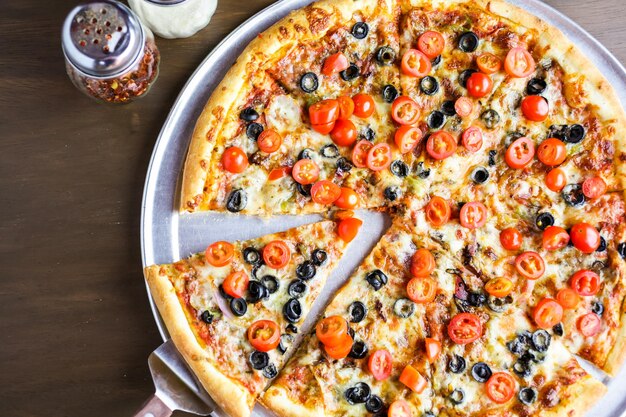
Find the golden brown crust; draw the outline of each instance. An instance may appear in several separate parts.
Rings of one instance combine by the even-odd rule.
[[[591,376],[588,375],[574,384],[565,387],[558,395],[566,400],[560,402],[558,406],[547,410],[541,411],[540,415],[543,417],[559,417],[563,416],[572,417],[581,417],[601,398],[606,394],[607,388],[606,386]]]
[[[212,364],[206,352],[202,349],[188,324],[185,314],[173,286],[166,275],[159,274],[160,267],[156,265],[144,268],[144,274],[150,288],[152,296],[167,327],[169,333],[175,345],[200,382],[215,402],[232,417],[249,417],[255,400],[246,389],[220,372]]]
[[[259,400],[263,405],[281,417],[323,417],[325,414],[323,408],[318,407],[314,408],[306,407],[305,404],[294,401],[288,396],[286,390],[278,386],[271,386]]]

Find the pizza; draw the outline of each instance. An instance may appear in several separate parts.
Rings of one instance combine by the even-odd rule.
[[[184,216],[204,211],[263,216],[321,213],[339,221],[337,229],[304,240],[329,253],[355,236],[360,220],[354,217],[353,209],[379,210],[392,216],[392,226],[327,307],[313,334],[306,336],[288,364],[271,352],[274,382],[259,377],[243,354],[218,365],[222,376],[244,392],[240,407],[225,399],[220,403],[232,416],[247,416],[256,398],[279,416],[301,415],[476,416],[579,416],[603,395],[605,387],[578,364],[581,357],[608,375],[616,375],[626,356],[626,116],[610,83],[564,34],[529,13],[500,0],[322,0],[289,14],[250,43],[212,94],[196,124],[183,170],[180,209]],[[196,357],[218,357],[198,334],[198,309],[189,314],[182,283],[170,266],[160,266],[162,284],[177,289],[179,296],[160,301],[160,310],[182,309],[187,316],[165,314],[167,327],[182,328],[197,341]],[[245,335],[245,326],[217,330],[211,334],[247,351],[252,348]],[[245,321],[270,316],[284,336],[279,305],[270,313],[253,311]],[[222,399],[225,395],[206,377],[199,377],[211,395]]]

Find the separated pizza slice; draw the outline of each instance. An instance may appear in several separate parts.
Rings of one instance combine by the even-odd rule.
[[[174,263],[147,267],[144,273],[159,311],[176,346],[212,398],[231,416],[248,416],[259,394],[282,367],[285,354],[328,277],[343,255],[347,243],[358,230],[359,220],[352,218],[338,222],[325,221],[242,242],[214,242],[203,252]]]

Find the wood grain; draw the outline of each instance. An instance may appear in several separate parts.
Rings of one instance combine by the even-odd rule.
[[[0,414],[8,416],[124,416],[136,411],[153,390],[146,362],[148,354],[161,343],[148,306],[141,271],[139,235],[140,202],[147,165],[157,134],[178,92],[196,66],[219,41],[251,15],[270,4],[271,0],[221,1],[210,25],[193,38],[184,40],[157,40],[162,56],[161,75],[148,97],[126,106],[101,106],[76,91],[66,76],[60,46],[60,26],[66,14],[78,1],[58,0],[51,2],[25,0],[0,3],[0,131],[2,135],[0,174],[1,205],[0,220],[0,263],[3,267],[0,292]],[[551,0],[547,2],[568,15],[598,38],[622,62],[626,62],[626,7],[622,0],[591,1]]]

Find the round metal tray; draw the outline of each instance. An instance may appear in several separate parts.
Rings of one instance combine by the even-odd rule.
[[[180,177],[187,149],[196,120],[215,87],[247,44],[259,33],[293,10],[305,6],[311,0],[282,0],[268,7],[245,22],[222,41],[202,62],[184,86],[164,124],[156,143],[146,177],[142,206],[141,229],[141,241],[143,266],[174,261],[204,249],[209,243],[218,240],[248,239],[318,220],[320,216],[280,216],[267,220],[244,216],[210,213],[178,214]],[[511,0],[510,2],[527,10],[562,30],[599,68],[619,94],[622,105],[626,107],[626,70],[600,43],[570,19],[538,0]],[[309,326],[335,291],[370,250],[388,225],[388,219],[380,213],[361,212],[358,216],[365,219],[358,246],[353,245],[332,275],[304,327]],[[626,366],[618,376],[610,380],[604,377],[609,387],[609,394],[586,415],[597,417],[622,417],[626,415]],[[150,296],[149,300],[157,325],[164,340],[168,338],[167,331]],[[257,405],[253,414],[262,415],[268,413]]]

